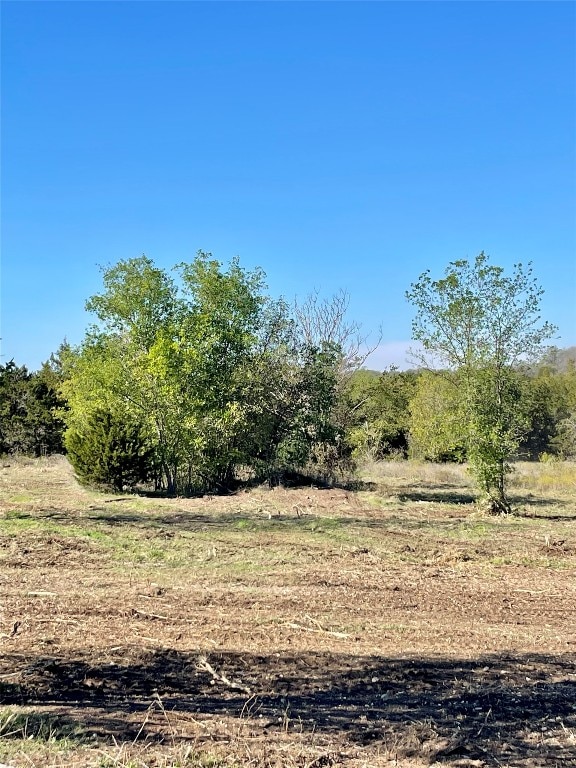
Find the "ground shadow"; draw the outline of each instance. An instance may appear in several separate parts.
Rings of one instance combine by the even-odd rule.
[[[451,529],[456,521],[464,521],[467,516],[449,517],[442,519],[416,519],[394,515],[386,517],[376,517],[340,516],[332,517],[305,512],[281,513],[271,512],[267,515],[263,512],[251,514],[245,512],[217,513],[206,514],[186,511],[159,515],[108,513],[104,512],[88,516],[88,520],[115,526],[131,523],[162,532],[173,530],[189,532],[207,531],[211,530],[270,531],[281,529],[314,530],[337,528],[356,527],[366,529],[377,529],[388,530],[391,526],[400,527],[407,531],[428,528],[440,529],[444,528]]]
[[[229,497],[255,488],[264,487],[270,489],[278,488],[300,490],[304,489],[325,490],[336,488],[342,488],[348,490],[364,490],[376,488],[376,484],[353,480],[331,480],[291,471],[266,479],[261,476],[244,479],[236,478],[227,485],[206,490],[193,490],[179,494],[170,493],[164,490],[156,490],[140,486],[135,489],[139,496],[150,498],[174,499],[181,495],[187,498],[200,498],[207,494],[216,497]]]
[[[532,511],[529,509],[519,509],[518,505],[535,508],[541,507],[546,508],[552,504],[559,507],[566,507],[570,503],[565,500],[551,499],[542,500],[516,496],[512,497],[513,515],[516,517],[528,519],[536,519],[554,521],[565,521],[576,520],[576,514],[551,514],[547,512],[539,515],[537,511]]]
[[[450,504],[469,505],[475,503],[475,496],[469,492],[456,491],[451,489],[443,491],[437,491],[420,490],[405,492],[404,491],[398,494],[400,501],[405,502],[432,502]]]
[[[379,490],[379,484],[375,482],[362,480],[348,480],[350,481],[335,482],[332,487],[352,492],[373,492]]]
[[[132,731],[125,716],[147,712],[154,701],[161,701],[163,709],[172,716],[193,712],[198,717],[258,717],[265,732],[291,727],[324,735],[343,734],[352,742],[365,745],[383,743],[414,744],[414,734],[421,733],[420,746],[411,749],[433,751],[433,760],[447,762],[463,758],[482,760],[484,765],[555,765],[576,765],[576,746],[573,739],[576,727],[574,656],[525,655],[521,656],[488,655],[473,660],[463,659],[364,657],[340,654],[256,655],[245,653],[182,653],[169,650],[121,657],[104,663],[92,657],[44,657],[30,658],[3,656],[0,669],[10,669],[10,682],[0,683],[0,705],[61,706],[65,721],[109,739],[155,738],[158,732],[135,718]],[[547,738],[556,729],[559,738]]]
[[[470,491],[454,490],[450,487],[440,490],[434,490],[420,489],[416,485],[414,490],[399,492],[398,496],[401,502],[430,502],[463,505],[473,504],[478,498]],[[526,496],[512,495],[510,500],[514,509],[519,505],[535,508],[548,508],[552,505],[564,507],[570,504],[566,499],[560,499],[549,497],[542,499]],[[521,511],[513,511],[514,515],[520,517],[545,517],[549,519],[576,519],[576,515],[565,515],[551,516],[547,514],[540,516]]]

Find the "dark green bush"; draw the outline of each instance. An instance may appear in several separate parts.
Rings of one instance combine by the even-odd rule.
[[[97,410],[91,416],[83,428],[70,428],[66,434],[66,446],[69,458],[80,479],[88,485],[112,488],[118,491],[133,487],[138,483],[145,482],[153,476],[154,462],[154,454],[138,423],[122,418],[103,410]]]
[[[22,454],[36,456],[62,452],[64,423],[58,414],[65,407],[65,403],[58,393],[59,382],[58,373],[50,362],[44,364],[39,372],[32,373],[24,366],[17,366],[13,360],[4,365],[0,365],[0,454]]]

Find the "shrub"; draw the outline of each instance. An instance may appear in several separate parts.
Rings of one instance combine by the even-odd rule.
[[[87,484],[112,488],[117,491],[121,491],[126,487],[132,487],[141,482],[146,482],[153,475],[153,451],[143,433],[141,425],[133,421],[123,419],[107,411],[97,410],[88,419],[83,427],[72,427],[66,434],[66,446],[69,458],[80,479]]]

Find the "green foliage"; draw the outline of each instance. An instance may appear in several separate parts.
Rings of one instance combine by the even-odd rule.
[[[466,388],[468,399],[465,405],[464,420],[467,430],[467,457],[471,471],[488,503],[490,510],[496,512],[510,512],[511,508],[507,496],[507,477],[512,470],[510,460],[517,452],[521,437],[529,429],[520,403],[521,389],[518,374],[511,368],[495,369],[487,367],[474,372],[474,376],[469,378]]]
[[[563,459],[570,459],[574,460],[576,457],[576,410],[557,423],[555,436],[551,442],[552,447],[556,456]]]
[[[64,425],[59,415],[59,410],[65,405],[59,395],[60,377],[56,357],[48,362],[44,363],[40,371],[31,374],[25,366],[18,366],[12,361],[0,366],[0,453],[19,453],[38,456],[63,451],[63,433]]]
[[[565,371],[560,373],[555,377],[560,393],[557,403],[561,403],[555,412],[556,422],[554,434],[550,442],[552,450],[562,458],[576,458],[576,364],[573,359],[566,367]]]
[[[142,350],[149,350],[156,340],[158,329],[164,326],[173,316],[175,308],[174,283],[163,270],[156,268],[150,258],[144,256],[121,261],[115,266],[103,269],[104,292],[93,296],[86,303],[86,309],[95,315],[108,332],[123,337],[129,336],[132,343]]]
[[[340,391],[339,367],[342,359],[341,347],[334,343],[323,343],[320,348],[305,346],[301,358],[299,370],[299,396],[297,401],[300,405],[297,412],[296,429],[291,430],[291,438],[294,444],[299,445],[302,459],[300,466],[310,468],[313,474],[324,481],[334,481],[342,469],[350,468],[349,450],[345,440],[344,428],[337,411]]]
[[[540,323],[539,308],[542,291],[532,277],[532,270],[517,263],[511,276],[507,276],[502,268],[490,264],[482,252],[473,263],[463,260],[451,263],[441,280],[432,280],[429,272],[424,272],[406,295],[417,311],[413,324],[413,338],[422,346],[422,363],[429,367],[440,367],[457,373],[459,402],[468,460],[481,492],[493,511],[508,512],[510,508],[505,482],[510,469],[509,459],[518,448],[523,433],[528,432],[528,425],[519,403],[518,368],[541,353],[542,345],[556,331],[550,323]]]
[[[514,439],[509,447],[509,456],[522,459],[538,460],[543,454],[565,458],[576,455],[576,436],[573,429],[576,397],[576,372],[570,366],[564,371],[557,371],[546,365],[534,370],[508,369],[509,376],[507,385],[510,389],[507,396],[515,405],[514,421],[510,425]],[[456,372],[446,371],[435,373],[425,371],[418,375],[416,391],[411,402],[410,446],[413,456],[433,461],[465,461],[467,456],[466,437],[464,426],[466,415],[462,410],[461,394],[463,390]],[[505,443],[507,438],[492,430],[491,420],[494,414],[491,410],[482,416],[482,422],[497,444]]]
[[[209,254],[200,252],[192,263],[177,266],[178,280],[173,280],[146,257],[124,261],[104,271],[104,292],[91,298],[86,305],[98,319],[79,348],[67,352],[64,363],[66,378],[63,388],[69,404],[67,424],[72,433],[83,434],[94,410],[106,410],[117,419],[139,423],[154,446],[158,469],[157,485],[172,494],[225,489],[233,485],[239,467],[249,468],[268,479],[305,466],[320,443],[337,441],[332,426],[338,351],[327,345],[313,348],[299,339],[285,303],[267,297],[262,271],[246,272],[235,259],[226,270]]]
[[[27,428],[30,387],[29,389],[30,375],[25,366],[20,367],[11,361],[5,365],[0,367],[0,441],[0,452],[7,453],[28,452],[31,446],[29,432]]]
[[[89,485],[108,487],[120,491],[146,481],[153,475],[154,461],[153,451],[143,432],[141,425],[119,417],[105,410],[96,410],[88,419],[84,428],[80,430],[73,428],[66,432],[66,445],[70,461],[81,480]]]
[[[535,359],[542,351],[542,344],[553,335],[556,329],[549,323],[540,324],[539,307],[543,291],[532,277],[531,266],[516,265],[511,277],[505,276],[503,268],[489,264],[488,258],[482,251],[472,264],[463,259],[449,264],[443,279],[434,281],[426,271],[405,295],[418,311],[412,323],[413,338],[424,348],[423,362],[435,361],[440,367],[470,369],[479,369],[487,366],[510,367]]]
[[[350,417],[349,440],[353,447],[355,457],[375,460],[398,456],[406,456],[408,451],[408,438],[410,423],[409,405],[416,386],[417,376],[414,372],[400,372],[393,368],[380,374],[374,371],[360,370],[351,376],[346,389],[346,397],[349,404]]]
[[[413,398],[410,402],[410,451],[413,456],[435,462],[443,462],[450,461],[461,462],[466,459],[466,435],[463,424],[462,406],[460,400],[457,374],[448,372],[436,374],[432,372],[423,372],[418,378]]]
[[[571,456],[574,446],[570,438],[569,426],[571,419],[576,413],[576,372],[573,367],[563,372],[555,371],[547,366],[542,366],[535,372],[529,372],[523,377],[522,387],[521,404],[529,426],[519,445],[519,455],[531,459],[536,459],[543,453],[548,452],[565,457]]]

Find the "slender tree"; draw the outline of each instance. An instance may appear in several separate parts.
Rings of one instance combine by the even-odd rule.
[[[422,351],[417,357],[423,367],[453,371],[452,380],[458,389],[466,444],[466,451],[471,470],[491,511],[499,513],[512,511],[507,492],[507,477],[511,469],[510,461],[527,426],[518,402],[520,395],[517,369],[542,353],[543,345],[557,329],[540,318],[540,302],[543,292],[532,275],[531,265],[516,264],[511,275],[505,274],[503,268],[490,264],[487,256],[482,251],[472,263],[462,259],[449,264],[442,279],[434,280],[426,271],[405,295],[417,311],[412,325],[413,339],[420,344]]]

